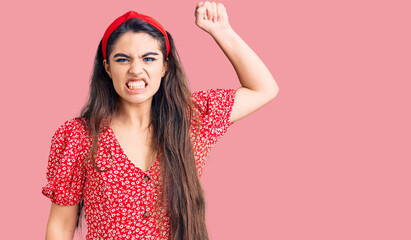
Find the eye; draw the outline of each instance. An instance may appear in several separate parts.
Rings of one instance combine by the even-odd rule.
[[[127,59],[121,58],[117,59],[116,58],[116,62],[125,62],[122,60],[126,60],[127,62]]]
[[[147,57],[143,59],[146,60],[149,62],[155,61],[157,59],[153,58]]]

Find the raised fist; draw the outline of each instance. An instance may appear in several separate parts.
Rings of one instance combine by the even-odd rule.
[[[195,14],[196,19],[195,20],[196,25],[202,29],[210,34],[212,34],[218,31],[226,29],[231,28],[228,21],[228,17],[226,9],[222,3],[220,3],[205,1],[207,2],[199,2],[196,7]]]

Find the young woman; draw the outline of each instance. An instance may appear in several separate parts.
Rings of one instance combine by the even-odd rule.
[[[279,89],[268,69],[258,57],[234,31],[229,25],[227,13],[222,3],[208,2],[198,2],[195,13],[196,25],[211,35],[229,59],[235,69],[242,87],[235,89],[211,89],[190,93],[172,36],[159,23],[149,16],[130,11],[116,19],[107,29],[97,49],[88,103],[82,110],[81,115],[62,124],[53,136],[47,170],[47,184],[41,192],[51,200],[52,204],[46,232],[46,239],[72,239],[78,225],[83,205],[88,229],[86,239],[161,239],[190,240],[208,239],[205,223],[205,201],[199,179],[209,150],[234,122],[252,113],[273,99],[277,94]]]

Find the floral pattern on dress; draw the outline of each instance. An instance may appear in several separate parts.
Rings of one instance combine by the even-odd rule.
[[[124,153],[113,131],[110,127],[100,135],[96,164],[102,170],[113,167],[105,172],[99,172],[95,170],[86,156],[91,146],[91,139],[82,123],[86,124],[86,118],[74,118],[63,123],[57,130],[52,137],[46,175],[47,185],[42,188],[42,194],[49,198],[53,203],[60,205],[77,205],[83,197],[87,228],[86,239],[169,239],[169,221],[167,213],[164,208],[160,208],[164,221],[161,233],[157,227],[155,219],[160,213],[154,211],[154,205],[159,196],[157,189],[159,185],[160,162],[158,157],[147,171],[143,171],[132,163]],[[235,89],[208,89],[192,93],[192,99],[201,107],[195,110],[201,118],[201,126],[195,139],[196,127],[193,120],[190,132],[199,178],[201,176],[209,151],[224,134],[233,123],[229,122],[236,91]]]

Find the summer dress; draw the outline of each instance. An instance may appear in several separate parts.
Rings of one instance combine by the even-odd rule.
[[[83,197],[87,228],[86,239],[169,239],[169,224],[167,214],[164,209],[160,209],[165,216],[161,234],[155,223],[154,217],[157,213],[153,211],[158,194],[155,190],[159,182],[158,176],[160,167],[159,156],[146,172],[137,167],[127,158],[115,136],[113,130],[109,127],[105,132],[101,133],[96,161],[96,165],[103,170],[112,167],[108,172],[98,172],[92,167],[91,162],[85,160],[91,141],[81,121],[86,122],[84,118],[74,118],[63,123],[57,130],[52,137],[46,175],[48,184],[42,188],[42,194],[49,198],[54,203],[60,205],[77,205]],[[210,149],[214,146],[219,138],[224,135],[231,124],[229,120],[235,96],[236,89],[208,89],[192,93],[192,100],[198,103],[202,108],[196,112],[201,116],[201,126],[196,141],[194,141],[196,126],[192,120],[190,134],[193,146],[198,174],[200,178]]]

